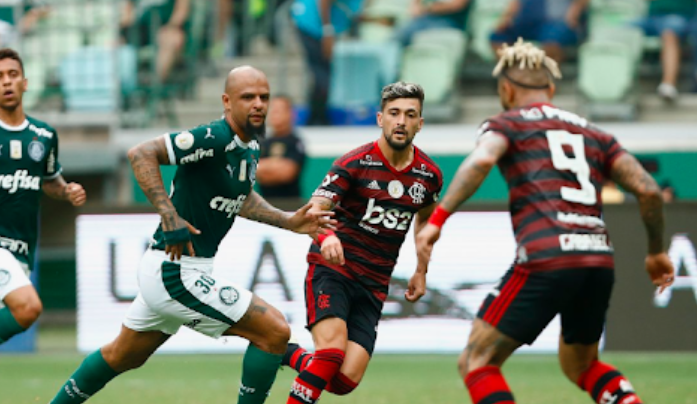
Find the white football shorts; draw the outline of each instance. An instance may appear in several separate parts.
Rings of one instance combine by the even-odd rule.
[[[126,327],[135,331],[159,331],[172,336],[183,325],[203,334],[217,338],[242,318],[250,306],[253,293],[225,279],[213,275],[213,259],[182,257],[181,261],[171,262],[164,251],[148,249],[140,261],[138,273],[139,293],[131,305],[124,321]]]
[[[32,284],[29,278],[29,269],[28,265],[16,259],[16,257],[9,251],[3,248],[0,248],[0,308],[5,307],[3,301],[9,293],[21,287],[27,286]]]

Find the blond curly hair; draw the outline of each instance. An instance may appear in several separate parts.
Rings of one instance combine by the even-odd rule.
[[[521,70],[540,70],[544,68],[554,79],[561,79],[562,76],[557,62],[546,55],[545,51],[535,46],[529,42],[525,42],[519,37],[517,41],[511,46],[505,44],[497,50],[499,60],[492,73],[493,77],[497,77],[509,68],[517,68]]]

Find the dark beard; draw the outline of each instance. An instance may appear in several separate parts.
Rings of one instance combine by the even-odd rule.
[[[251,123],[249,119],[246,122],[245,128],[244,130],[246,135],[259,139],[264,139],[266,134],[266,123],[264,122],[259,126],[255,126]]]
[[[407,140],[403,143],[399,143],[392,140],[391,136],[389,136],[385,135],[385,138],[390,147],[394,150],[398,151],[402,151],[406,149],[411,145],[412,141],[412,140],[407,138]]]

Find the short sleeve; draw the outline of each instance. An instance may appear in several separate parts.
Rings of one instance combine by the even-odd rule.
[[[45,165],[44,180],[52,180],[56,178],[60,175],[62,171],[62,167],[58,161],[58,138],[57,133],[53,129],[53,135],[50,141],[50,145],[47,156]]]
[[[496,119],[488,119],[481,124],[478,130],[477,137],[477,141],[486,134],[491,133],[496,133],[505,137],[509,144],[511,143],[511,139],[509,137],[509,132],[503,123]]]
[[[201,126],[194,129],[175,133],[171,133],[163,135],[166,144],[170,165],[187,165],[204,163],[213,159],[217,156],[223,156],[225,151],[226,144],[224,135],[220,133],[216,133],[215,128],[211,126]]]
[[[605,135],[601,141],[601,145],[605,158],[604,171],[604,175],[609,179],[612,167],[615,160],[627,152],[620,144],[615,137],[610,135]]]
[[[352,181],[352,177],[346,167],[345,167],[337,161],[333,165],[318,188],[313,192],[312,196],[323,197],[330,199],[335,204],[341,200],[350,187]]]

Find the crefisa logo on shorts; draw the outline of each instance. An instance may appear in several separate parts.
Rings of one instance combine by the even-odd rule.
[[[0,286],[4,286],[4,285],[8,284],[11,278],[11,274],[6,270],[0,270]]]
[[[230,286],[226,286],[221,288],[219,293],[219,297],[221,301],[225,304],[229,306],[233,305],[239,298],[239,294],[236,289]]]

